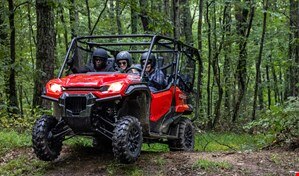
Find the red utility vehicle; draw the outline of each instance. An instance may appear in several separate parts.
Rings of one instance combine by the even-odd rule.
[[[93,140],[93,145],[101,150],[111,150],[120,162],[129,163],[136,161],[141,151],[142,143],[160,142],[169,144],[170,150],[187,151],[192,151],[194,147],[194,127],[192,121],[197,114],[195,107],[197,97],[193,90],[194,85],[196,62],[199,58],[199,52],[196,48],[186,45],[179,41],[167,37],[155,35],[119,35],[115,36],[90,36],[73,38],[57,78],[50,80],[46,85],[42,97],[53,102],[54,115],[44,115],[37,120],[33,128],[32,139],[34,152],[41,160],[50,161],[56,159],[61,152],[63,140],[76,135],[92,136]],[[139,70],[138,74],[129,72],[125,73],[117,72],[106,72],[72,73],[66,64],[70,59],[74,60],[74,64],[78,67],[91,64],[91,56],[94,48],[102,48],[108,51],[110,57],[107,61],[115,68],[114,57],[121,51],[128,51],[132,56],[134,65],[129,70]],[[145,68],[141,70],[138,66],[140,55],[147,51],[156,56],[156,67],[164,73],[167,84],[163,89],[156,92],[150,92],[146,79]],[[146,62],[150,59],[148,55]]]

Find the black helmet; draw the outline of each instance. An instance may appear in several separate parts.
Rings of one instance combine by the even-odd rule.
[[[132,58],[130,53],[126,51],[122,51],[118,53],[116,57],[116,63],[120,60],[126,60],[128,63],[128,67],[130,67],[132,63]]]
[[[92,58],[94,67],[96,70],[100,70],[105,68],[107,65],[108,55],[107,51],[101,48],[96,48],[93,52]],[[98,59],[102,60],[102,63],[101,64],[97,66],[96,61],[96,59]]]
[[[155,54],[150,54],[148,61],[151,62],[152,67],[154,68],[156,63],[156,59],[154,55]],[[140,64],[143,65],[143,63],[142,63],[145,59],[146,61],[147,55],[148,57],[148,52],[146,52],[141,55]]]
[[[95,57],[99,57],[105,61],[106,62],[108,58],[108,54],[107,51],[101,48],[96,48],[93,52],[93,53],[92,57],[95,58]]]

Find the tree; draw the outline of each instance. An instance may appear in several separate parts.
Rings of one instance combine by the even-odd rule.
[[[299,4],[298,0],[290,0],[290,22],[289,20],[290,26],[289,43],[289,61],[287,62],[291,63],[288,69],[287,78],[288,82],[287,83],[285,97],[292,96],[299,96],[299,66],[298,68],[299,62]]]
[[[36,0],[36,4],[37,26],[37,36],[36,68],[36,72],[34,88],[35,88],[34,93],[33,104],[36,108],[36,106],[40,106],[48,108],[51,106],[47,101],[43,101],[40,96],[41,96],[43,87],[48,81],[54,77],[54,60],[55,41],[54,18],[54,14],[53,9],[54,1],[50,1],[40,0]]]
[[[75,0],[70,0],[70,5],[69,14],[71,29],[71,38],[73,38],[77,36],[77,29],[78,17],[78,13],[76,7]]]
[[[264,15],[263,16],[263,26],[261,39],[259,52],[258,57],[256,63],[256,76],[255,83],[254,96],[253,105],[252,120],[255,120],[256,118],[256,101],[258,93],[258,90],[262,88],[260,87],[261,83],[261,79],[260,68],[262,60],[262,56],[264,44],[266,29],[267,18],[268,0],[263,0],[263,4],[264,6],[263,11]]]
[[[199,108],[200,110],[200,115],[203,115],[203,109],[202,92],[202,87],[203,69],[203,63],[201,57],[200,60],[197,65],[198,74],[197,79],[197,89],[198,93],[197,96],[197,100],[199,100],[198,104],[196,104],[196,108]],[[200,0],[199,3],[199,10],[198,25],[198,29],[197,33],[198,37],[198,48],[200,51],[201,53],[202,49],[202,27],[203,19],[202,21],[203,13],[203,8],[204,4],[203,0]],[[198,114],[194,114],[197,116],[198,116]]]
[[[231,74],[232,68],[231,64],[233,63],[232,60],[231,54],[232,50],[232,43],[233,45],[232,39],[231,22],[232,24],[231,11],[231,4],[230,2],[226,2],[226,8],[224,20],[224,28],[225,40],[223,48],[224,50],[224,59],[223,74],[224,82],[223,86],[224,92],[224,115],[227,119],[227,117],[231,118],[231,100],[232,78],[230,77],[234,76]]]
[[[118,0],[116,2],[116,10],[115,8],[116,12],[116,16],[117,30],[119,35],[122,34],[123,34],[121,21],[120,18],[121,14],[121,10],[120,1]]]
[[[236,9],[236,15],[235,15],[237,22],[237,32],[239,36],[238,42],[239,48],[239,56],[237,65],[236,76],[238,84],[238,90],[237,99],[235,104],[232,118],[232,122],[236,121],[239,115],[239,112],[242,101],[245,95],[246,88],[247,72],[247,44],[249,35],[251,30],[254,13],[254,5],[252,1],[250,0],[246,0],[245,2],[250,5],[250,11],[245,7],[241,6],[241,4],[237,4]]]
[[[182,10],[182,16],[181,16],[183,24],[182,29],[182,30],[184,34],[186,44],[191,45],[195,44],[193,42],[192,25],[192,21],[190,9],[190,4],[189,0],[181,0]]]
[[[151,31],[149,24],[150,23],[149,20],[150,20],[148,14],[147,10],[148,8],[148,4],[147,0],[139,0],[139,3],[141,11],[139,16],[140,16],[143,28],[143,31],[144,29],[145,33],[149,33],[147,32]]]
[[[89,4],[89,0],[85,0],[86,7],[88,20],[88,35],[91,31],[91,22],[92,24],[91,17]]]
[[[131,0],[130,3],[130,8],[131,12],[130,10],[131,16],[131,32],[132,34],[136,34],[138,30],[138,14],[136,13],[137,5],[137,0]]]
[[[0,54],[2,57],[4,61],[3,62],[3,66],[1,69],[0,67],[1,73],[6,72],[5,65],[7,69],[7,67],[6,65],[7,61],[6,61],[9,56],[8,57],[7,46],[7,41],[8,35],[6,27],[7,28],[5,21],[5,5],[6,4],[2,3],[0,5],[0,39]],[[0,99],[0,103],[3,104],[4,104],[4,98],[1,90]],[[7,79],[6,78],[6,74],[2,74],[3,76],[3,80]]]
[[[15,77],[16,75],[15,71],[15,67],[14,65],[16,61],[16,57],[15,38],[15,8],[12,0],[8,0],[9,10],[9,17],[10,37],[10,58],[8,59],[6,65],[7,63],[8,68],[6,71],[5,86],[6,90],[5,91],[7,98],[8,113],[18,114],[18,102],[17,98],[16,81]]]
[[[172,0],[173,6],[173,24],[174,24],[173,28],[174,38],[179,40],[180,38],[180,20],[179,22],[180,16],[179,1],[180,0]]]

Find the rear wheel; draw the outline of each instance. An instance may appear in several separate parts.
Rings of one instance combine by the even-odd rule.
[[[143,140],[142,133],[142,129],[140,125],[140,123],[137,118],[130,116],[123,116],[117,123],[113,133],[112,144],[113,148],[113,152],[115,156],[120,162],[125,163],[132,163],[136,161],[139,156],[141,151],[142,141]]]
[[[45,161],[51,161],[55,159],[59,156],[62,149],[62,138],[54,138],[53,135],[52,131],[55,127],[58,122],[57,121],[53,116],[45,115],[44,115],[39,119],[37,120],[33,128],[32,135],[32,143],[34,151],[38,158]]]
[[[179,126],[179,138],[174,140],[169,140],[169,147],[171,151],[193,151],[194,147],[194,128],[192,123],[190,119],[183,117],[182,117],[179,122],[178,124]]]

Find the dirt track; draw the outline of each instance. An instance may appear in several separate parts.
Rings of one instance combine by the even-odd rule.
[[[65,147],[60,158],[53,162],[49,170],[47,170],[46,175],[51,175],[55,176],[60,175],[72,175],[70,176],[83,175],[149,175],[153,176],[158,175],[169,175],[173,176],[186,175],[264,175],[296,175],[289,172],[296,170],[299,171],[299,152],[270,151],[252,152],[237,152],[227,153],[221,152],[217,153],[197,152],[188,153],[182,152],[142,152],[142,153],[138,161],[134,164],[126,165],[120,164],[115,161],[112,154],[99,153],[92,148],[80,148],[72,151]],[[195,164],[199,159],[203,159],[205,161],[211,161],[211,163],[218,163],[215,167],[211,164],[199,166]],[[219,163],[226,163],[227,166],[222,166]]]

